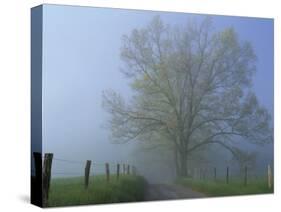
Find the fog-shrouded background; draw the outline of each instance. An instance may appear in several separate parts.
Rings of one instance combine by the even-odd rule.
[[[155,15],[159,15],[163,22],[172,25],[184,25],[188,19],[202,20],[205,16],[190,14],[144,11],[82,7],[44,5],[43,16],[43,143],[43,152],[49,152],[54,153],[54,158],[67,160],[82,161],[89,159],[96,163],[115,162],[136,164],[139,173],[145,176],[152,182],[168,181],[173,179],[172,166],[166,158],[164,151],[156,155],[143,152],[139,147],[137,142],[125,144],[113,144],[110,138],[110,130],[106,126],[109,116],[102,107],[102,90],[113,89],[129,99],[131,94],[129,82],[120,71],[123,65],[120,56],[121,38],[123,34],[128,34],[135,28],[145,27]],[[219,16],[212,16],[214,26],[217,31],[232,25],[241,39],[250,41],[258,58],[257,64],[257,72],[253,79],[254,90],[261,104],[273,115],[273,20],[265,19]],[[53,168],[54,176],[64,176],[68,173],[79,173],[83,176],[84,165],[79,163],[67,163],[54,159]],[[261,147],[244,146],[259,152],[258,165],[262,168],[273,161],[273,144]],[[218,156],[217,160],[221,165],[228,160],[227,156],[222,157]],[[105,168],[100,167],[101,171]]]

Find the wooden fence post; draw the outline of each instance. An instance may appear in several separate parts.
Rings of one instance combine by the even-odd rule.
[[[214,169],[214,181],[216,181],[217,175],[216,166]]]
[[[268,181],[268,188],[271,189],[272,187],[272,172],[271,167],[272,166],[268,165],[268,169],[267,173],[268,177],[267,175]]]
[[[42,182],[42,154],[38,152],[34,152],[33,154],[34,158],[35,172],[35,179],[39,181],[41,179]]]
[[[117,167],[117,181],[119,179],[120,171],[120,164],[118,162]]]
[[[245,170],[243,171],[245,171],[244,176],[244,186],[247,186],[248,178],[247,180],[248,176],[248,171],[247,166],[245,166]]]
[[[226,174],[226,182],[228,185],[229,181],[229,167],[227,167]]]
[[[89,181],[90,168],[91,164],[91,160],[87,160],[86,162],[85,169],[85,180],[84,178],[85,182],[84,180],[85,189],[89,188],[88,187]]]
[[[204,167],[203,172],[203,180],[205,180],[206,174],[206,169]]]
[[[107,163],[105,164],[106,168],[105,166],[106,170],[106,179],[108,183],[110,180],[110,175],[109,164]]]
[[[43,175],[42,188],[43,206],[43,207],[47,207],[48,203],[49,190],[50,186],[51,176],[51,171],[53,155],[52,153],[45,153],[44,159],[43,170]]]
[[[130,172],[130,165],[128,163],[127,168],[127,173],[129,176]]]
[[[31,180],[32,185],[32,189],[31,194],[32,195],[31,199],[32,203],[38,205],[38,206],[42,206],[42,154],[38,152],[33,152],[35,170],[35,177],[32,177],[32,182]]]

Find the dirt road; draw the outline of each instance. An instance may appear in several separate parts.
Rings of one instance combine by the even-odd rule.
[[[203,194],[192,190],[192,189],[178,185],[170,184],[148,184],[147,187],[145,195],[145,201],[158,200],[180,199],[193,198],[198,198],[207,197]]]

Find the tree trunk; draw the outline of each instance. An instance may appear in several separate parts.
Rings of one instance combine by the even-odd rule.
[[[174,154],[174,159],[175,163],[176,167],[175,165],[176,169],[176,176],[180,176],[180,170],[179,159],[179,155],[177,150],[175,147]]]
[[[183,177],[187,177],[187,155],[183,152],[181,152],[180,155],[180,176]]]

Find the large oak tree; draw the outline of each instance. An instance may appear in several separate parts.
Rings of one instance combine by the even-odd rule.
[[[147,27],[133,30],[130,35],[125,35],[122,40],[121,57],[126,67],[122,71],[125,76],[131,79],[131,87],[134,92],[132,99],[126,102],[119,94],[111,90],[104,93],[104,106],[111,115],[110,125],[112,134],[117,142],[128,142],[132,140],[144,140],[157,146],[166,146],[174,151],[174,159],[178,175],[187,176],[187,158],[195,154],[197,150],[216,144],[235,154],[233,143],[236,139],[257,144],[262,144],[272,140],[272,131],[270,125],[270,116],[266,109],[261,106],[251,87],[252,78],[255,71],[256,56],[250,43],[241,41],[233,28],[229,28],[219,31],[214,30],[211,19],[207,18],[199,23],[192,21],[181,27],[165,25],[159,17],[155,17]]]

